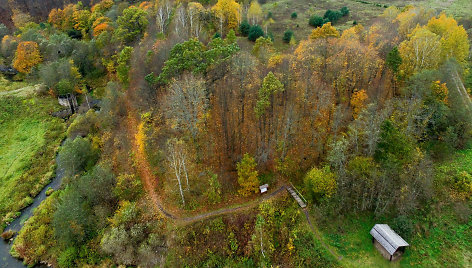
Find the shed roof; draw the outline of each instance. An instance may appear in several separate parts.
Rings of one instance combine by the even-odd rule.
[[[409,244],[394,231],[386,224],[375,224],[373,228],[371,229],[370,233],[387,251],[390,255],[392,255],[396,252],[399,247],[409,246]]]

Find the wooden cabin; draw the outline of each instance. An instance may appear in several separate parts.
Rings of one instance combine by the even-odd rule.
[[[370,233],[372,236],[372,241],[379,252],[387,259],[391,261],[394,261],[400,258],[405,251],[405,248],[410,245],[394,231],[386,224],[375,224],[373,228],[371,229]]]

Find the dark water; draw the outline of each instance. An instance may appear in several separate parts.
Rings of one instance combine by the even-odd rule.
[[[39,206],[42,201],[46,199],[46,191],[49,187],[55,190],[59,189],[64,175],[64,170],[58,160],[56,155],[56,160],[57,166],[56,171],[56,175],[48,185],[42,189],[42,190],[34,199],[33,203],[29,206],[21,210],[21,215],[13,221],[10,225],[5,228],[5,231],[12,230],[16,232],[20,231],[24,224],[27,219],[32,216],[34,209]],[[23,264],[21,260],[16,259],[9,254],[12,242],[7,243],[0,238],[0,268],[21,268],[28,267]],[[37,267],[46,267],[44,266],[34,266]]]

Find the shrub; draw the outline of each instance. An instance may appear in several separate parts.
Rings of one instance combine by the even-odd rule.
[[[241,35],[247,37],[249,34],[251,26],[250,25],[247,20],[244,20],[239,26],[239,31]]]
[[[57,260],[58,262],[58,266],[62,268],[62,267],[66,268],[67,267],[75,267],[75,260],[78,256],[78,253],[76,248],[74,247],[70,247],[68,248],[60,254]]]
[[[221,38],[221,34],[217,32],[213,35],[212,39]]]
[[[296,12],[294,12],[291,14],[291,18],[293,19],[296,19],[298,16]]]
[[[283,40],[285,43],[289,43],[291,40],[293,36],[293,31],[289,30],[285,31],[283,38]]]
[[[327,10],[324,15],[323,18],[333,23],[337,22],[342,16],[341,12],[339,11]]]
[[[349,14],[349,9],[346,7],[342,7],[340,10],[341,15],[344,17],[344,16],[348,16]]]
[[[9,32],[7,27],[4,24],[0,23],[0,40],[3,39],[4,36],[8,34],[8,32]]]
[[[258,25],[252,25],[249,32],[248,38],[250,41],[255,42],[259,37],[264,36],[264,33],[262,28]]]
[[[14,236],[15,232],[11,230],[10,230],[3,232],[1,235],[2,239],[7,240],[11,239]]]
[[[404,215],[400,215],[394,219],[392,223],[392,229],[405,239],[408,240],[411,236],[413,232],[414,228],[412,221],[407,217]]]
[[[59,95],[64,95],[68,93],[72,93],[74,89],[74,85],[70,80],[66,79],[61,79],[56,85],[56,90]]]
[[[47,195],[45,196],[50,196],[54,191],[54,189],[50,187],[49,186],[45,193]]]
[[[314,15],[311,17],[310,17],[309,21],[309,25],[313,26],[314,27],[321,27],[325,22],[325,20],[321,17]]]

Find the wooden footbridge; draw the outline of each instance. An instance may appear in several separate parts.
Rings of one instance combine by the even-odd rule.
[[[301,208],[305,208],[307,203],[305,198],[300,194],[292,184],[291,183],[289,187],[287,184],[286,188],[287,190],[297,202]]]

